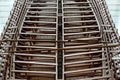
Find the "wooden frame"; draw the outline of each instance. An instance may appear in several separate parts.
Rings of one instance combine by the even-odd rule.
[[[108,9],[105,0],[48,0],[20,0],[22,1],[16,0],[7,23],[0,40],[1,46],[1,58],[3,59],[2,63],[3,67],[1,70],[3,75],[1,80],[42,80],[70,80],[68,79],[75,80],[82,80],[80,79],[87,80],[119,80],[120,74],[119,60],[113,60],[112,57],[119,55],[120,50],[120,44],[118,32],[116,31],[115,26],[108,11]]]

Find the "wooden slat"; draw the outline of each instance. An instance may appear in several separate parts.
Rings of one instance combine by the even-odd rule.
[[[21,28],[25,29],[23,28],[34,29],[45,29],[56,30],[56,28],[50,27],[43,27],[39,26],[41,27],[29,26],[24,26]]]
[[[43,14],[57,14],[57,12],[53,11],[54,12],[42,11],[29,11],[26,13],[32,13],[30,14],[36,13],[41,14],[45,13]]]
[[[63,23],[67,23],[72,24],[75,23],[86,23],[90,22],[88,23],[93,22],[98,22],[95,20],[86,20],[82,21],[68,21]]]
[[[88,4],[90,2],[66,2],[64,3],[62,4],[64,5],[66,5],[71,4],[69,5],[76,4]]]
[[[56,64],[57,63],[53,63],[47,62],[49,63],[42,62],[30,61],[14,61],[14,63],[27,64],[31,64],[42,65],[46,65],[55,66]]]
[[[88,8],[92,8],[89,6],[83,6],[81,7],[63,7],[63,9],[81,9]]]
[[[84,80],[94,80],[103,79],[107,79],[111,77],[109,76],[98,76],[96,77],[88,78],[84,78]],[[76,80],[80,80],[82,79],[78,79]]]
[[[68,33],[64,34],[65,36],[78,35],[87,34],[100,33],[100,31],[88,31],[86,32],[74,33]]]
[[[52,22],[46,21],[24,21],[24,23],[40,23],[51,24],[56,24],[56,22]]]
[[[34,48],[47,49],[54,49],[56,47],[48,47],[44,46],[46,47],[40,46],[35,46],[29,45],[31,46],[15,46],[18,48]]]
[[[108,68],[109,67],[98,67],[96,68],[92,68],[79,70],[67,71],[63,72],[66,74],[74,73],[79,72],[89,71],[96,70],[100,70]]]
[[[41,10],[46,9],[51,9],[49,10],[53,9],[57,9],[57,7],[28,7],[28,9],[43,9]]]
[[[92,25],[88,26],[78,26],[66,27],[63,29],[67,30],[76,29],[89,28],[98,28],[98,26],[96,25]]]
[[[49,34],[37,33],[33,33],[27,32],[25,33],[19,33],[23,35],[23,34],[26,35],[33,35],[46,36],[56,36],[56,34]]]
[[[93,54],[102,53],[103,51],[101,49],[100,51],[96,51],[84,52],[71,54],[64,55],[64,57],[76,56],[81,55]]]
[[[64,63],[64,65],[68,65],[79,64],[92,62],[103,61],[107,60],[104,58],[101,59],[97,59],[89,60],[78,61],[72,62],[68,62]]]
[[[93,15],[84,15],[82,16],[65,16],[62,18],[81,18],[92,17],[96,17]]]
[[[34,2],[34,4],[32,1],[31,3],[27,3],[27,4],[34,5],[56,5],[58,4],[53,2],[51,3],[47,3],[49,2],[45,3],[40,2],[42,3],[38,3]]]
[[[24,17],[33,18],[45,18],[49,19],[50,18],[54,19],[58,17],[55,16],[26,16]]]
[[[91,37],[89,38],[79,38],[74,40],[78,41],[76,40],[80,41],[85,40],[83,41],[92,40],[101,39],[101,37]]]
[[[51,57],[55,58],[57,56],[53,55],[50,55],[46,54],[48,55],[40,54],[32,54],[20,53],[13,53],[17,56],[27,56],[40,57]]]
[[[79,64],[69,65],[65,65],[66,69],[68,68],[71,69],[69,68],[73,68],[76,67],[74,68],[81,67],[85,68],[87,66],[91,66],[91,63],[86,63],[88,64],[85,63],[81,63],[83,64]],[[94,63],[94,65],[99,65],[99,61],[98,63]]]
[[[43,71],[32,71],[20,70],[12,70],[12,72],[19,73],[31,73],[44,74],[55,74],[57,72],[53,72]]]
[[[63,12],[64,14],[71,13],[75,13],[73,14],[78,13],[88,13],[93,12],[91,10],[87,10],[85,11],[65,11]]]

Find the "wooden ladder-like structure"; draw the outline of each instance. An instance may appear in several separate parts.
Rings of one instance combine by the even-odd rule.
[[[104,0],[16,0],[12,11],[8,21],[1,37],[1,58],[3,59],[1,63],[2,80],[119,80],[120,69],[119,64],[119,60],[112,60],[112,57],[118,56],[120,51],[120,46],[119,48],[120,43],[118,34],[115,28],[114,24],[108,11],[107,5]]]

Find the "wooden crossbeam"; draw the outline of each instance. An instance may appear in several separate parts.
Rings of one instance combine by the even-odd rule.
[[[55,74],[57,72],[53,72],[43,71],[32,71],[20,70],[12,70],[12,72],[19,73],[33,73],[46,74]]]
[[[79,64],[92,62],[103,61],[107,60],[104,58],[105,59],[100,59],[88,60],[79,61],[73,62],[67,62],[63,64],[65,65],[70,65]]]
[[[98,67],[96,68],[92,68],[79,70],[69,71],[63,72],[66,74],[74,73],[79,72],[89,71],[96,70],[100,70],[108,68],[109,67]]]
[[[42,62],[30,61],[14,61],[14,63],[25,64],[31,64],[42,65],[46,65],[55,66],[57,64],[55,63],[48,63]]]

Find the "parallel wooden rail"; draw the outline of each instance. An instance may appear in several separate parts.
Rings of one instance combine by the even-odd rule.
[[[120,60],[114,59],[114,57],[119,55],[120,51],[120,43],[117,31],[109,13],[105,0],[16,0],[10,16],[1,37],[0,43],[0,52],[1,52],[0,56],[2,59],[1,64],[2,80],[119,80],[120,69],[119,64],[120,66]]]

